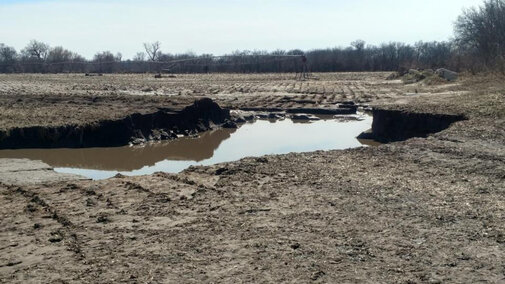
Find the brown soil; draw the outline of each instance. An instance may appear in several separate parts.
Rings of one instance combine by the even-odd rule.
[[[505,97],[505,81],[483,77],[464,78],[458,83],[433,86],[409,85],[382,81],[388,74],[322,74],[319,81],[296,82],[280,75],[209,75],[214,79],[202,83],[192,75],[177,76],[177,80],[187,80],[200,88],[187,98],[215,88],[218,92],[212,95],[226,106],[269,105],[288,95],[309,100],[338,101],[352,91],[354,100],[362,100],[370,92],[370,103],[381,109],[420,113],[459,114],[467,118],[434,135],[369,148],[248,158],[236,162],[207,167],[195,167],[177,175],[161,173],[139,177],[119,177],[97,182],[89,181],[64,182],[26,186],[0,186],[0,282],[140,282],[190,282],[307,282],[344,283],[348,282],[443,283],[505,282]],[[306,88],[295,95],[293,89],[274,91],[280,82],[326,90],[312,95]],[[250,87],[251,92],[233,92],[238,84]],[[327,85],[343,91],[328,92]],[[15,81],[15,75],[1,80]],[[49,83],[59,76],[48,76]],[[179,86],[170,82],[166,88]],[[44,82],[44,76],[34,76]],[[131,78],[125,75],[113,78]]]
[[[160,108],[179,109],[202,97],[210,97],[224,108],[323,108],[333,106],[336,102],[349,101],[364,103],[379,99],[397,98],[403,96],[403,85],[399,82],[384,81],[388,73],[330,73],[316,75],[320,80],[296,81],[293,74],[268,74],[248,75],[226,74],[180,75],[175,78],[156,79],[151,75],[108,75],[93,77],[76,74],[39,75],[18,74],[10,75],[0,74],[0,129],[7,129],[15,127],[76,125],[88,124],[96,121],[110,119],[120,119],[134,113],[153,113]]]

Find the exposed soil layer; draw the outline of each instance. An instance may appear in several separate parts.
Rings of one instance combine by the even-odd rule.
[[[163,109],[151,114],[144,114],[136,113],[118,120],[106,120],[84,125],[69,125],[56,127],[50,126],[37,126],[22,128],[16,128],[0,131],[0,149],[15,148],[58,148],[97,147],[121,146],[132,142],[139,143],[151,140],[164,140],[177,138],[178,134],[196,133],[206,131],[217,125],[223,124],[230,119],[229,110],[222,109],[209,98],[198,100],[179,111],[168,109]]]
[[[373,121],[371,131],[362,133],[359,137],[361,139],[371,139],[383,143],[406,140],[413,137],[425,137],[431,134],[439,132],[447,128],[453,123],[457,121],[464,120],[465,116],[459,115],[433,114],[427,113],[419,113],[396,110],[386,110],[378,108],[373,110]]]
[[[6,282],[170,282],[185,283],[208,282],[232,283],[241,282],[296,282],[343,283],[350,282],[435,283],[466,283],[485,282],[500,283],[505,281],[505,91],[503,78],[465,77],[456,84],[434,86],[412,85],[408,87],[391,85],[400,95],[379,94],[370,104],[377,109],[416,113],[462,116],[468,119],[454,122],[446,129],[428,136],[374,147],[250,158],[209,167],[194,167],[176,175],[161,173],[148,176],[114,178],[97,182],[89,181],[64,182],[0,187],[0,279]],[[383,86],[378,75],[347,75],[330,75],[343,86],[373,84]],[[258,82],[250,87],[266,84],[260,76],[252,75]],[[257,94],[247,98],[252,101],[263,97]],[[264,107],[245,103],[241,107]]]

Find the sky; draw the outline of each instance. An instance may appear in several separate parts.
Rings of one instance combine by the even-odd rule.
[[[465,8],[482,5],[482,0],[289,0],[136,0],[0,0],[0,42],[20,50],[32,39],[43,41],[52,46],[62,46],[89,58],[99,51],[121,52],[124,58],[130,58],[143,49],[143,42],[162,42],[162,52],[169,53],[193,52],[220,55],[238,50],[254,50],[299,49],[306,50],[331,47],[347,47],[354,40],[361,39],[372,45],[393,41],[412,43],[419,41],[448,40],[453,36],[453,23]]]

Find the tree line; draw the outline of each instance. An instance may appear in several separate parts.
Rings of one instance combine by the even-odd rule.
[[[122,54],[105,51],[97,53],[89,60],[78,54],[60,46],[52,47],[45,43],[34,40],[30,41],[25,48],[18,52],[12,47],[0,43],[0,73],[13,73],[17,72],[34,73],[88,72],[107,73],[134,73],[157,72],[192,73],[225,72],[241,73],[300,72],[306,63],[309,70],[315,72],[372,71],[388,71],[407,70],[411,68],[424,69],[448,68],[457,71],[468,70],[474,72],[491,69],[505,72],[505,0],[486,0],[481,7],[468,9],[456,20],[454,40],[439,42],[419,42],[412,45],[398,42],[392,42],[379,45],[368,45],[362,40],[356,40],[347,47],[342,47],[304,51],[300,50],[254,51],[238,51],[222,56],[214,56],[210,54],[197,55],[193,53],[176,54],[164,53],[160,42],[145,43],[142,51],[136,54],[133,58],[124,60]]]

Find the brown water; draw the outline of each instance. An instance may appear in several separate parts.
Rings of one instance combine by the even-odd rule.
[[[333,119],[328,119],[306,123],[295,122],[288,119],[276,122],[261,120],[243,125],[238,129],[219,129],[203,133],[197,138],[182,138],[167,142],[154,143],[139,147],[88,148],[82,149],[40,149],[0,150],[0,158],[28,158],[34,160],[41,160],[55,168],[57,172],[74,173],[96,179],[101,179],[111,177],[118,173],[129,175],[138,175],[149,174],[159,171],[177,173],[192,165],[207,165],[236,160],[248,156],[260,156],[270,154],[283,154],[291,152],[304,152],[320,150],[343,149],[368,145],[368,141],[361,142],[354,137],[371,127],[372,117],[364,116],[362,121],[339,122]]]

